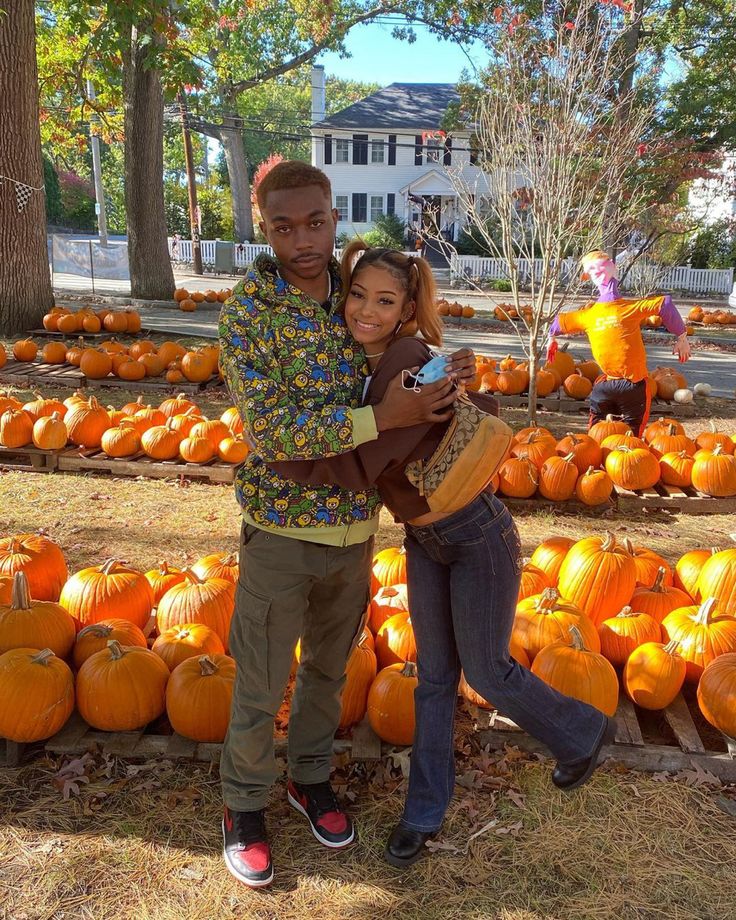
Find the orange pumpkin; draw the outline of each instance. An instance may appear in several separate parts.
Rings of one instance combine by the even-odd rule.
[[[600,651],[600,641],[596,628],[590,619],[585,616],[579,608],[563,599],[555,588],[547,588],[541,594],[528,597],[517,604],[511,639],[518,647],[522,648],[531,663],[542,649],[553,642],[571,643],[570,626],[577,626],[580,630],[587,647],[594,651]]]
[[[38,347],[32,339],[28,338],[14,342],[12,351],[14,358],[19,362],[31,362],[35,360],[38,352]]]
[[[574,455],[571,453],[563,457],[556,455],[548,458],[543,464],[540,470],[539,481],[539,491],[542,496],[552,501],[565,501],[571,498],[574,493],[578,475],[578,469],[574,462]]]
[[[28,413],[20,409],[7,409],[0,417],[0,445],[9,448],[17,448],[25,446],[32,442],[33,428],[33,421]]]
[[[592,382],[579,371],[577,371],[565,378],[563,385],[565,391],[568,396],[577,400],[583,400],[588,398],[592,390]]]
[[[514,457],[526,457],[530,460],[540,469],[547,459],[556,456],[556,443],[554,437],[549,437],[543,435],[532,435],[527,442],[518,442],[513,445],[511,449],[511,455]]]
[[[619,433],[607,436],[601,444],[602,457],[604,461],[613,449],[623,446],[631,449],[636,448],[642,448],[647,449],[647,445],[645,441],[633,435],[633,433],[630,429],[624,434]]]
[[[195,623],[175,625],[163,631],[155,640],[152,647],[152,651],[161,657],[172,672],[185,660],[203,655],[224,655],[224,647],[222,641],[212,629],[204,625]]]
[[[406,584],[406,555],[403,547],[390,547],[380,551],[374,556],[372,569],[371,584],[371,594],[375,595],[380,587],[401,584]]]
[[[185,353],[181,359],[181,369],[186,379],[192,382],[203,382],[207,380],[211,377],[213,372],[212,365],[209,359],[200,353],[190,351]]]
[[[536,492],[539,480],[539,468],[526,456],[512,457],[503,463],[498,472],[499,480],[498,490],[504,495],[511,497],[528,498]]]
[[[614,484],[628,490],[643,490],[651,487],[660,479],[660,469],[658,460],[648,449],[640,448],[630,448],[622,446],[611,451],[605,459],[605,468]]]
[[[696,456],[691,472],[692,484],[700,492],[715,497],[726,497],[736,495],[736,456],[724,453],[721,445],[717,444],[714,449],[702,457]]]
[[[16,648],[0,654],[0,698],[4,702],[0,709],[0,737],[19,743],[29,743],[47,739],[60,730],[73,712],[75,697],[73,676],[69,667],[49,649]]]
[[[110,457],[117,458],[132,456],[138,453],[141,448],[140,436],[132,421],[125,419],[117,426],[106,430],[102,435],[100,445],[103,451]]]
[[[581,474],[587,471],[589,467],[599,468],[603,459],[603,454],[601,445],[587,434],[570,432],[557,443],[557,452],[560,456],[573,455],[573,461]]]
[[[597,470],[592,466],[578,477],[575,487],[575,494],[579,501],[589,506],[597,506],[609,502],[614,486],[613,482],[605,470]]]
[[[603,537],[593,536],[582,539],[571,547],[564,560],[559,572],[558,589],[563,597],[577,606],[598,625],[611,616],[615,615],[631,598],[636,582],[636,565],[633,558],[623,546],[618,545],[612,533],[608,532]]]
[[[61,419],[66,415],[66,406],[61,402],[55,399],[49,398],[43,398],[39,394],[35,400],[25,403],[22,408],[31,418],[34,422],[38,419],[44,417],[50,417],[57,413]]]
[[[169,418],[165,425],[156,425],[146,430],[141,437],[141,447],[147,455],[156,460],[171,460],[178,457],[182,438],[180,433],[174,429]]]
[[[569,550],[576,543],[573,539],[562,536],[548,538],[537,546],[530,559],[530,563],[544,573],[550,585],[555,585],[558,579],[559,571]]]
[[[227,463],[236,464],[240,464],[244,462],[249,453],[250,449],[247,443],[241,437],[226,437],[219,442],[217,449],[217,455],[220,460]]]
[[[179,343],[168,340],[159,345],[157,352],[159,356],[164,362],[167,367],[175,360],[181,359],[186,352],[186,348]]]
[[[173,729],[182,736],[198,742],[221,743],[224,739],[229,726],[236,667],[234,660],[223,654],[212,654],[189,659],[180,664],[172,673],[166,689],[166,711]]]
[[[736,618],[717,611],[717,598],[709,597],[702,604],[675,609],[665,617],[662,623],[663,635],[667,641],[675,641],[679,643],[679,651],[686,663],[686,681],[697,682],[708,664],[722,654],[736,652]]]
[[[51,417],[41,417],[34,423],[32,431],[32,440],[34,445],[40,449],[47,450],[57,450],[66,446],[68,439],[68,434],[66,426],[59,413],[55,411]]]
[[[408,612],[408,602],[407,587],[404,583],[391,586],[382,586],[376,593],[370,603],[368,624],[373,632],[377,633],[384,622],[398,612]]]
[[[410,745],[414,739],[415,723],[414,692],[418,683],[416,665],[412,662],[394,664],[380,671],[373,682],[368,694],[367,705],[367,714],[371,727],[380,738],[388,743],[398,745]]]
[[[589,428],[588,435],[601,444],[606,437],[613,434],[625,434],[630,428],[624,421],[616,420],[614,416],[609,414],[606,419],[595,423]]]
[[[111,426],[109,415],[106,410],[100,405],[95,397],[91,397],[87,403],[77,405],[68,410],[64,420],[67,427],[69,438],[72,444],[88,448],[99,447],[103,433]]]
[[[145,576],[152,588],[154,600],[154,606],[158,604],[160,600],[167,591],[176,584],[184,581],[185,577],[181,569],[174,567],[170,567],[166,561],[161,561],[157,568],[146,571]]]
[[[675,566],[673,584],[686,593],[695,601],[700,600],[700,593],[698,589],[699,576],[705,562],[717,553],[721,552],[721,547],[714,547],[710,549],[697,549],[686,552],[678,560]]]
[[[114,559],[110,559],[99,565],[85,568],[72,575],[62,588],[59,602],[67,611],[84,625],[100,622],[110,617],[128,620],[143,629],[149,621],[153,605],[153,592],[143,573]]]
[[[669,425],[666,430],[655,435],[649,442],[649,447],[658,459],[663,455],[672,452],[684,451],[691,455],[695,453],[696,447],[694,442],[684,434],[678,432],[674,425]]]
[[[203,437],[192,437],[183,438],[179,445],[179,454],[186,463],[203,464],[207,463],[215,456],[215,452],[209,440]]]
[[[215,578],[204,580],[200,578],[189,568],[184,569],[185,580],[172,586],[163,596],[159,602],[156,616],[159,633],[175,625],[185,625],[191,623],[200,623],[209,627],[218,635],[227,651],[229,630],[234,608],[235,587],[232,582],[223,579]]]
[[[680,691],[685,680],[686,664],[683,658],[677,653],[678,643],[673,641],[666,644],[658,641],[643,643],[633,651],[626,662],[623,673],[623,684],[626,692],[633,702],[645,709],[655,710],[664,709],[672,703]]]
[[[14,576],[16,572],[23,571],[27,578],[32,599],[58,601],[62,587],[68,578],[68,570],[62,550],[57,543],[42,535],[25,533],[0,539],[0,576]]]
[[[659,642],[661,638],[661,630],[659,622],[653,617],[646,613],[634,611],[631,606],[626,606],[614,617],[604,620],[599,629],[601,652],[614,666],[623,666],[633,651],[645,642]]]
[[[697,698],[702,713],[709,723],[730,738],[736,737],[736,653],[727,653],[717,658],[706,667],[698,683]]]
[[[683,450],[678,452],[668,452],[660,457],[660,472],[662,482],[668,485],[686,487],[692,485],[692,470],[696,460],[687,452]]]
[[[18,571],[14,576],[10,604],[0,605],[0,654],[14,648],[29,648],[40,649],[49,648],[60,658],[67,658],[74,643],[76,632],[74,622],[65,609],[57,603],[50,601],[32,600],[27,575],[22,571]]]
[[[50,342],[43,346],[41,355],[43,362],[50,364],[59,365],[66,363],[66,345],[62,342]]]
[[[541,594],[547,588],[552,587],[549,577],[546,573],[535,565],[530,561],[527,561],[522,568],[519,590],[517,600],[520,601],[535,595]]]
[[[238,553],[228,553],[220,552],[206,555],[195,562],[191,568],[201,579],[220,578],[230,581],[233,585],[237,585],[239,578],[239,560]]]
[[[713,597],[717,599],[719,609],[731,615],[736,615],[736,547],[717,552],[704,562],[697,583],[697,590],[703,598]]]
[[[715,423],[711,421],[710,426],[710,430],[702,432],[697,436],[695,443],[698,449],[713,450],[719,443],[721,446],[721,453],[734,454],[736,446],[730,435],[725,432],[719,432],[716,428]]]
[[[222,440],[231,436],[230,430],[226,424],[218,419],[212,419],[199,422],[194,426],[190,432],[190,437],[202,437],[208,440],[212,446],[213,451],[217,451],[219,445]]]
[[[243,421],[237,408],[233,406],[224,411],[221,416],[220,419],[230,430],[234,435],[242,434],[243,430]]]
[[[346,668],[346,676],[342,694],[339,728],[346,729],[362,721],[367,711],[368,694],[377,672],[377,662],[375,653],[368,641],[364,632],[349,656]]]
[[[147,640],[142,630],[136,625],[127,620],[112,617],[85,627],[77,635],[73,650],[73,666],[78,670],[88,658],[95,653],[105,649],[109,640],[117,640],[123,647],[134,646],[147,648]]]
[[[648,614],[661,624],[664,619],[672,610],[687,606],[692,603],[692,598],[684,591],[666,582],[667,571],[664,567],[660,567],[653,583],[650,587],[641,586],[636,588],[631,599],[631,605],[634,610]]]
[[[664,569],[663,583],[668,586],[673,583],[673,574],[670,566],[664,558],[659,554],[647,547],[634,545],[630,538],[624,536],[622,543],[627,552],[633,557],[635,564],[637,585],[651,585],[657,577],[660,569]]]
[[[377,631],[375,641],[376,651],[379,667],[384,668],[396,663],[416,660],[416,642],[409,612],[398,612],[386,620]]]

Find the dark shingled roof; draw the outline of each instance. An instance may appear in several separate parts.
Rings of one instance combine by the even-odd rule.
[[[439,129],[449,104],[459,102],[459,95],[455,84],[427,83],[393,83],[360,101],[315,124],[318,128],[371,128],[428,130]]]

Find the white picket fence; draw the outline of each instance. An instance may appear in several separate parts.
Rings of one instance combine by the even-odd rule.
[[[242,269],[249,265],[259,253],[274,253],[269,245],[244,243],[242,244],[232,243],[233,249],[233,264],[235,269]],[[169,238],[169,252],[173,261],[184,263],[193,263],[191,240],[177,240],[176,252],[173,251],[173,238]],[[212,240],[200,240],[203,265],[210,267],[214,266],[215,262],[216,241]],[[339,260],[342,254],[342,249],[335,249],[335,257]],[[406,252],[405,255],[413,255],[415,252]]]
[[[710,293],[729,294],[734,286],[734,269],[694,269],[687,266],[663,267],[647,263],[637,263],[630,270],[623,285],[624,289],[630,289],[643,281],[645,288],[651,280],[651,287],[702,294]],[[458,281],[472,281],[479,284],[493,280],[508,280],[509,276],[505,260],[497,258],[459,255],[450,258],[451,283]],[[528,283],[533,272],[537,281],[541,276],[543,262],[540,260],[519,259],[518,270],[522,283]],[[564,285],[580,270],[577,261],[569,258],[562,266],[561,279]]]

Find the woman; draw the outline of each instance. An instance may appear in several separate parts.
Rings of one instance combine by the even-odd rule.
[[[416,725],[407,798],[401,820],[388,839],[386,861],[401,868],[410,865],[423,855],[425,842],[439,830],[455,786],[453,730],[460,669],[472,687],[550,749],[558,761],[552,780],[558,787],[572,790],[587,780],[595,768],[601,747],[614,733],[614,722],[592,706],[558,693],[509,656],[509,641],[516,607],[522,562],[519,535],[507,508],[489,491],[484,491],[467,506],[448,515],[430,511],[426,500],[404,474],[408,462],[429,458],[441,442],[449,422],[382,432],[376,441],[362,445],[351,453],[323,461],[276,464],[279,473],[308,484],[332,482],[352,488],[375,483],[386,506],[405,527],[409,603],[417,643],[419,683],[415,695]],[[424,259],[385,249],[365,249],[360,240],[348,245],[343,257],[345,320],[353,337],[363,346],[371,375],[363,398],[366,405],[378,403],[390,380],[401,370],[414,373],[432,357],[429,345],[441,345],[441,323],[435,307],[435,287],[431,269]]]

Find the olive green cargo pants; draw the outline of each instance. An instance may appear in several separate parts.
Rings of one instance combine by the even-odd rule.
[[[281,705],[291,669],[296,644],[301,636],[301,655],[291,707],[288,734],[288,768],[290,779],[304,783],[322,782],[329,778],[333,737],[338,726],[347,658],[363,627],[368,602],[373,539],[349,547],[328,546],[269,533],[244,523],[241,532],[240,575],[230,633],[230,651],[237,665],[230,726],[223,748],[220,768],[224,802],[231,810],[252,811],[265,807],[269,791],[277,777],[273,742],[274,718]]]

